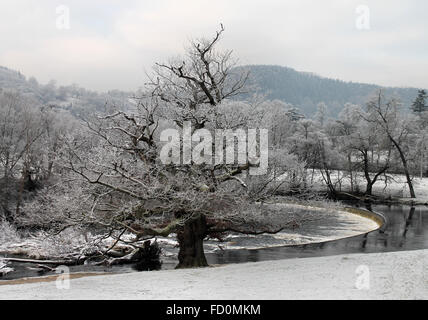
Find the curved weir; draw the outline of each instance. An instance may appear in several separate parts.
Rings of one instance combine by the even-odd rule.
[[[360,235],[331,241],[299,245],[265,248],[250,250],[243,249],[219,251],[206,254],[210,264],[221,264],[250,262],[294,258],[325,256],[353,253],[364,253],[385,252],[407,250],[428,249],[428,207],[412,207],[404,205],[396,205],[392,206],[380,205],[374,205],[370,208],[375,215],[370,218],[387,220],[385,224],[377,230]]]

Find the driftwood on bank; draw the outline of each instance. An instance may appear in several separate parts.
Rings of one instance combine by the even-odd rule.
[[[145,270],[152,270],[160,268],[161,263],[159,258],[161,251],[156,241],[152,245],[149,239],[143,243],[143,247],[138,247],[126,254],[120,257],[114,257],[106,259],[96,264],[103,264],[111,266],[114,265],[136,263],[138,269]],[[112,251],[109,251],[107,255],[111,255]]]
[[[67,266],[80,265],[92,259],[97,258],[97,259],[102,258],[102,260],[94,263],[94,265],[106,265],[110,266],[115,265],[136,263],[141,264],[145,270],[144,266],[147,265],[151,268],[161,264],[159,259],[161,250],[156,242],[152,244],[150,241],[145,241],[142,247],[130,248],[115,250],[111,248],[105,252],[100,252],[85,256],[77,256],[76,258],[43,260],[39,259],[33,259],[8,257],[2,258],[3,261],[10,262],[36,264],[41,270],[50,271],[56,270],[52,266],[66,265]]]
[[[38,264],[63,265],[76,265],[78,261],[74,260],[43,260],[33,259],[13,258],[7,258],[2,258],[2,260],[9,261],[9,262],[28,263]]]
[[[17,258],[2,258],[4,261],[21,263],[25,263],[36,264],[40,266],[54,265],[58,266],[59,265],[64,265],[68,266],[84,264],[85,261],[94,257],[93,254],[89,256],[80,256],[76,258],[72,259],[48,260],[37,259]],[[108,252],[107,256],[111,257],[114,259],[119,259],[124,258],[131,255],[127,253],[112,250]],[[123,259],[124,263],[128,259]],[[99,256],[102,256],[101,252]]]
[[[137,262],[138,260],[139,249],[134,249],[132,252],[126,255],[119,257],[121,256],[114,257],[103,262],[106,263],[104,264],[111,265],[125,264],[128,263]]]

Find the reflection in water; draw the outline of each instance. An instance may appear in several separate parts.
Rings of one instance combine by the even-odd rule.
[[[412,220],[413,214],[414,216],[415,209],[416,208],[412,207],[411,206],[408,218],[406,220],[405,228],[403,234],[403,238],[405,238],[408,230],[409,228],[409,226]]]
[[[363,239],[361,247],[363,249],[365,249],[367,244],[368,234],[364,234],[366,235],[363,235]]]
[[[359,253],[382,252],[406,250],[424,249],[428,248],[428,207],[422,207],[418,208],[402,205],[397,206],[375,205],[371,205],[363,204],[365,208],[381,213],[387,218],[387,225],[380,230],[374,231],[367,234],[349,238],[316,244],[310,244],[295,246],[276,247],[250,250],[241,249],[237,250],[228,250],[206,254],[210,264],[221,264],[260,261],[293,258],[323,256],[351,253]]]

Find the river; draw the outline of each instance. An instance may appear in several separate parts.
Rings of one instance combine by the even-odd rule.
[[[334,255],[352,253],[364,253],[424,249],[428,249],[428,208],[424,206],[412,207],[404,205],[395,205],[391,206],[381,205],[372,205],[371,210],[382,214],[387,220],[386,225],[381,229],[362,235],[348,238],[325,242],[302,245],[277,247],[249,250],[237,249],[239,250],[228,250],[208,253],[207,258],[210,264],[219,264],[251,262],[281,259],[310,257]]]
[[[402,205],[387,206],[383,205],[372,205],[371,210],[382,214],[386,219],[386,224],[380,229],[363,235],[325,242],[301,245],[269,247],[269,242],[264,243],[265,248],[257,249],[241,249],[209,251],[205,254],[209,264],[225,264],[251,262],[295,258],[313,257],[355,253],[368,253],[407,250],[428,249],[428,207],[423,206],[413,207]],[[111,267],[77,266],[69,268],[71,272],[105,272],[120,273],[136,271],[131,265]],[[17,270],[5,276],[2,280],[41,276],[40,272],[28,269],[28,265],[15,263],[11,265]],[[237,237],[237,246],[240,246],[239,240],[244,245],[263,247],[263,238]],[[165,258],[161,269],[173,269],[177,262],[176,258]],[[56,274],[52,272],[47,272],[42,275]]]

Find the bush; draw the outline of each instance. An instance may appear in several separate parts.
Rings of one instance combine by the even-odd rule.
[[[9,223],[5,221],[0,221],[0,247],[8,243],[20,242],[21,238],[15,227],[14,227]]]

